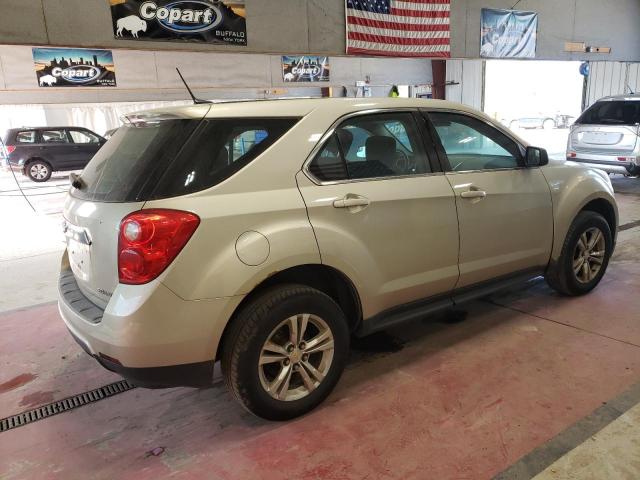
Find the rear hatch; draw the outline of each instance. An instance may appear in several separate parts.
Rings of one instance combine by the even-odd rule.
[[[206,118],[211,106],[198,106],[185,109],[186,115],[170,113],[150,113],[128,116],[127,121],[99,151],[74,183],[65,206],[66,232],[70,264],[79,287],[85,296],[104,309],[119,282],[118,267],[118,244],[120,224],[126,215],[142,209],[147,201],[181,196],[207,189],[227,179],[258,157],[295,125],[299,118],[277,117],[249,118]]]
[[[156,186],[188,140],[201,122],[202,118],[187,118],[172,114],[148,114],[141,116],[129,116],[125,125],[99,150],[72,187],[64,208],[64,227],[70,264],[79,287],[85,296],[95,304],[104,309],[119,282],[117,253],[120,223],[129,213],[142,209],[146,200],[152,198]],[[208,107],[202,109],[202,117],[208,112]]]
[[[625,156],[629,155],[635,150],[638,139],[640,116],[640,101],[607,101],[598,102],[585,111],[576,122],[571,132],[569,148],[572,152],[594,155]]]

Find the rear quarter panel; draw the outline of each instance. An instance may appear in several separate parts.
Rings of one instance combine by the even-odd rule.
[[[191,195],[147,202],[143,208],[170,208],[194,212],[201,217],[201,223],[193,237],[169,268],[163,275],[163,283],[183,299],[195,300],[244,295],[250,293],[254,287],[273,274],[294,266],[321,263],[317,242],[307,215],[306,208],[296,182],[296,173],[300,171],[305,160],[322,135],[336,119],[332,114],[309,114],[262,155],[237,173],[217,186]],[[261,264],[255,266],[245,265],[237,255],[236,244],[244,232],[258,232],[268,239],[268,258]]]
[[[564,241],[571,224],[580,211],[590,202],[597,199],[604,199],[612,205],[616,216],[616,227],[618,223],[618,211],[613,189],[606,173],[593,169],[587,168],[572,162],[553,162],[541,170],[549,184],[552,197],[554,213],[554,239],[551,260],[556,261],[560,256]]]

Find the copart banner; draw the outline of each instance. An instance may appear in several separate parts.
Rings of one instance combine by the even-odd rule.
[[[135,0],[110,0],[114,33],[116,38],[129,40],[201,42],[218,44],[247,45],[245,0],[222,1],[214,0],[157,0],[153,1]]]
[[[481,47],[480,56],[486,58],[535,58],[536,54],[538,15],[533,12],[493,9],[481,9]]]
[[[284,82],[328,82],[330,79],[330,66],[328,57],[314,56],[282,56],[282,60],[283,78]]]
[[[64,48],[32,48],[33,56],[38,83],[40,87],[116,87],[116,75],[112,51],[108,50]]]

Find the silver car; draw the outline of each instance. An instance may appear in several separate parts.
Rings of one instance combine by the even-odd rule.
[[[569,137],[567,151],[567,159],[587,164],[592,167],[601,169],[609,173],[618,173],[626,175],[640,175],[640,143],[638,137],[640,122],[640,95],[623,95],[603,98],[587,109],[574,124]]]
[[[64,210],[67,245],[60,272],[59,305],[63,320],[80,345],[101,364],[142,387],[210,386],[215,361],[220,360],[225,383],[246,409],[265,418],[283,420],[307,413],[331,393],[347,363],[351,334],[366,335],[449,308],[542,274],[563,295],[583,295],[595,288],[604,275],[615,244],[619,216],[610,180],[605,173],[568,162],[550,163],[546,151],[528,145],[483,114],[462,105],[432,100],[367,98],[262,101],[189,106],[129,115],[128,122],[108,141],[72,185]]]

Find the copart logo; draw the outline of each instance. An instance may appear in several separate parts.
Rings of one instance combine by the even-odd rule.
[[[198,33],[207,31],[217,27],[223,20],[223,16],[221,10],[216,6],[204,1],[194,0],[179,0],[163,6],[158,6],[156,2],[150,1],[144,2],[140,8],[140,18],[147,20],[151,20],[156,19],[162,27],[177,33]]]
[[[313,76],[313,77],[318,76],[321,72],[321,68],[318,66],[313,65],[315,66],[307,67],[294,67],[291,71],[294,75],[298,75],[300,76],[304,75]]]
[[[87,65],[76,65],[64,69],[59,67],[54,68],[51,72],[52,76],[57,78],[61,77],[66,81],[77,84],[85,84],[92,83],[101,76],[102,71],[99,67]]]

